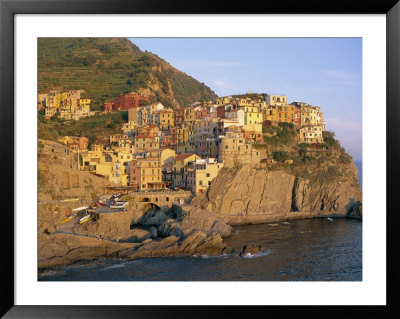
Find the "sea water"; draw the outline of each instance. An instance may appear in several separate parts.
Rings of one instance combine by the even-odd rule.
[[[291,221],[289,225],[280,225],[276,227],[272,227],[265,224],[240,226],[234,227],[233,235],[223,240],[235,248],[237,253],[213,257],[209,256],[154,258],[146,258],[129,261],[118,259],[102,259],[86,264],[79,264],[53,269],[38,276],[40,281],[362,281],[362,221],[342,218],[331,221],[326,218]],[[240,257],[238,253],[242,248],[244,244],[262,245],[265,249],[262,253]]]

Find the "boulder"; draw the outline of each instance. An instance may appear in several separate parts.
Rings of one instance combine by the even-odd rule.
[[[233,228],[229,225],[228,225],[220,220],[218,218],[215,214],[207,211],[203,209],[196,207],[189,207],[189,210],[183,215],[180,227],[184,233],[186,235],[195,229],[201,230],[208,233],[215,232],[219,234],[223,237],[231,235]]]
[[[257,254],[266,250],[267,249],[261,246],[262,245],[245,244],[243,247],[242,251],[239,254],[239,256],[245,256],[248,254]]]
[[[174,222],[176,221],[170,219],[166,221],[163,224],[158,227],[158,231],[159,235],[163,237],[174,236],[179,237],[183,236],[183,233],[179,222]]]
[[[153,238],[153,239],[158,237],[158,232],[156,227],[152,226],[149,229],[150,237]]]
[[[151,209],[151,210],[138,220],[138,224],[149,226],[159,226],[169,219],[169,217],[162,211],[158,209]]]
[[[130,236],[124,241],[128,242],[139,243],[151,237],[151,233],[149,231],[142,229],[132,229],[130,232]]]

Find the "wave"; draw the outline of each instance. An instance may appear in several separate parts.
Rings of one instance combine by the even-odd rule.
[[[194,255],[191,257],[200,258],[206,259],[211,258],[226,258],[232,255],[233,254],[222,254],[220,255]]]
[[[248,253],[245,255],[240,257],[248,259],[256,258],[268,255],[271,251],[270,250],[266,250],[255,254],[249,253]]]
[[[105,267],[101,270],[105,271],[111,269],[118,268],[122,268],[126,266],[126,263],[118,263],[120,264],[116,264]]]

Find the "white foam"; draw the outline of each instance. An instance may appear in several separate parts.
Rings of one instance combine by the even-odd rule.
[[[257,254],[248,253],[245,255],[241,257],[249,259],[265,256],[268,255],[270,252],[270,250],[265,250],[265,251],[257,253]]]
[[[115,268],[122,268],[126,266],[126,263],[120,263],[116,264],[113,265],[109,266],[108,266],[102,269],[104,271]]]

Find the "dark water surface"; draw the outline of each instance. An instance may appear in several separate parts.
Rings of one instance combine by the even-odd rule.
[[[88,264],[68,266],[49,271],[38,278],[42,281],[247,281],[362,281],[362,221],[347,219],[336,219],[332,221],[325,218],[293,221],[288,226],[279,224],[276,228],[264,224],[258,225],[238,226],[234,228],[236,234],[224,240],[238,251],[242,248],[244,244],[260,244],[268,250],[260,255],[239,258],[238,254],[214,257],[201,256],[194,257],[145,258],[131,261],[102,259]]]

